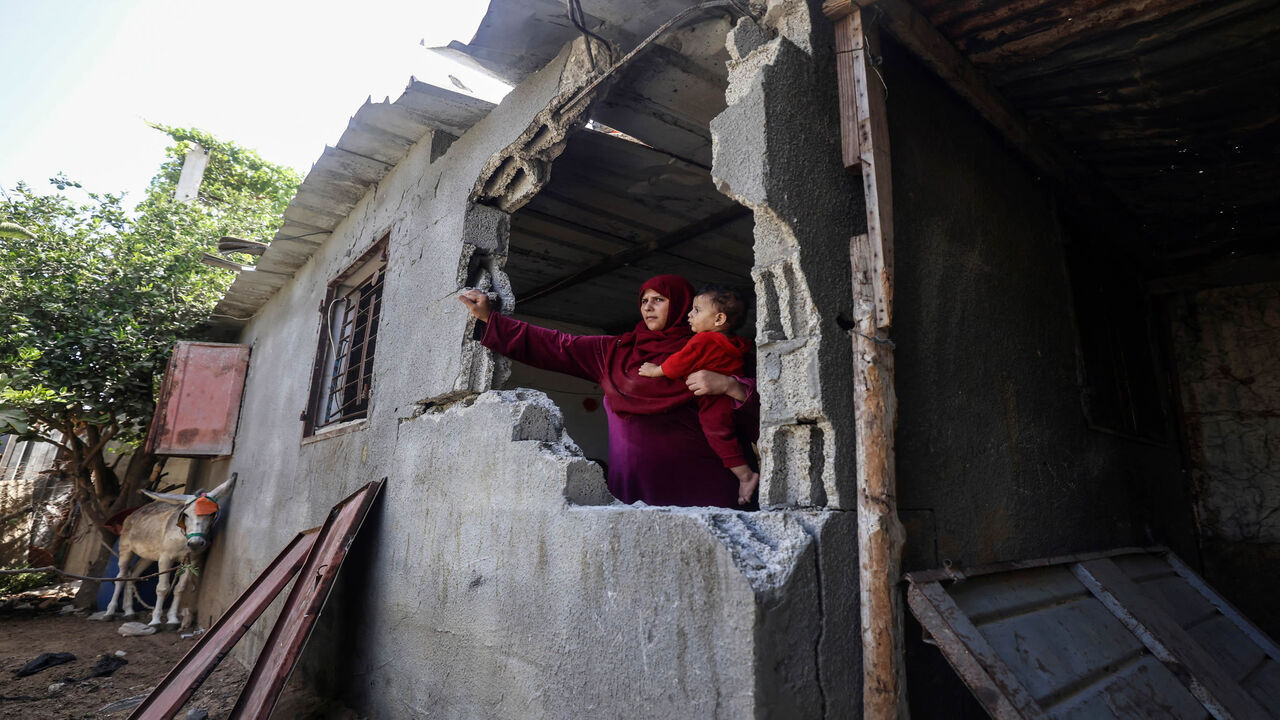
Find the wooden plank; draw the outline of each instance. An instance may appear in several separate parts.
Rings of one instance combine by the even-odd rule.
[[[876,328],[889,328],[892,323],[893,269],[893,226],[889,139],[884,82],[873,64],[880,55],[879,33],[875,30],[864,27],[860,10],[841,20],[853,37],[854,81],[858,150],[862,173],[868,235],[870,242]]]
[[[977,47],[991,48],[969,54],[972,62],[977,65],[1012,65],[1036,60],[1068,45],[1087,42],[1100,35],[1112,35],[1128,27],[1164,17],[1198,5],[1214,5],[1203,0],[1122,0],[1100,4],[1092,0],[1075,0],[1048,4],[1042,11],[1028,14],[975,34],[965,40]]]
[[[1173,553],[1166,553],[1165,559],[1177,574],[1181,577],[1207,601],[1264,651],[1274,661],[1280,664],[1280,646],[1229,602],[1203,580],[1200,576]]]
[[[859,152],[857,110],[855,96],[855,67],[861,60],[861,39],[856,32],[857,24],[851,16],[847,15],[835,21],[835,45],[841,138],[842,159],[847,170],[861,165]]]
[[[853,269],[855,326],[853,334],[855,427],[858,495],[857,502],[859,537],[860,589],[863,653],[863,689],[864,717],[870,719],[907,718],[903,634],[903,610],[898,586],[905,533],[897,515],[893,438],[896,419],[896,400],[893,383],[893,345],[875,328],[875,264],[871,239],[865,234],[855,237],[850,251]]]
[[[1074,574],[1150,651],[1184,681],[1194,696],[1203,704],[1213,717],[1223,720],[1230,718],[1264,718],[1269,716],[1244,689],[1225,673],[1209,654],[1158,606],[1149,600],[1136,585],[1108,558],[1079,563],[1073,567]]]
[[[1048,177],[1061,184],[1097,194],[1102,192],[1092,172],[1076,161],[1057,142],[1041,129],[1033,130],[1024,115],[1006,100],[982,73],[975,67],[917,11],[906,0],[879,0],[875,4],[877,11],[877,25],[883,27],[917,57],[990,123],[1025,157]],[[1105,205],[1111,206],[1117,203],[1107,196]]]
[[[948,662],[971,690],[975,697],[995,720],[1034,720],[1047,717],[1031,695],[982,635],[937,583],[913,584],[908,590],[908,600],[915,615],[933,638]]]

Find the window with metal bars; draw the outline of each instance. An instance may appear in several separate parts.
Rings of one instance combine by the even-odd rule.
[[[320,345],[317,352],[309,403],[303,417],[306,436],[327,426],[366,417],[368,412],[386,263],[387,238],[385,237],[330,284],[321,311]]]

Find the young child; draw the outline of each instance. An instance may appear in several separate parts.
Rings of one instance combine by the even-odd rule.
[[[640,367],[639,374],[646,377],[683,378],[696,370],[707,370],[727,375],[741,374],[744,366],[744,355],[751,350],[752,342],[732,334],[741,324],[745,315],[745,302],[742,294],[736,290],[720,286],[705,286],[694,297],[688,319],[695,334],[683,347],[660,365],[647,362]],[[759,482],[759,474],[751,470],[746,461],[734,427],[732,398],[726,395],[699,397],[699,421],[710,446],[739,480],[739,504],[744,505],[750,502]]]

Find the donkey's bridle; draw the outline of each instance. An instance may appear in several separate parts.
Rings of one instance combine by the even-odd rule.
[[[185,510],[191,505],[202,499],[214,505],[214,521],[209,525],[215,524],[220,516],[220,507],[217,502],[208,497],[206,493],[201,492],[198,496],[185,504],[180,508],[178,521],[179,529],[185,532],[186,528],[185,521]],[[194,537],[202,538],[207,540],[207,533],[201,532],[185,533],[185,538],[189,540]]]

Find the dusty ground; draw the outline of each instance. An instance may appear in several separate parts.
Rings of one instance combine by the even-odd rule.
[[[133,707],[105,711],[112,703],[147,695],[194,644],[197,638],[181,638],[176,631],[164,631],[144,637],[122,637],[116,632],[121,623],[91,621],[80,615],[57,614],[75,588],[69,585],[0,598],[0,718],[33,719],[127,718]],[[247,671],[233,659],[225,659],[177,716],[183,719],[191,708],[203,708],[213,720],[227,717],[247,676]],[[11,672],[43,653],[70,652],[78,659],[17,679]],[[112,654],[122,649],[128,663],[109,677],[82,680],[104,654]],[[60,689],[50,690],[51,684],[66,682]],[[15,609],[15,605],[32,605],[32,609]]]

